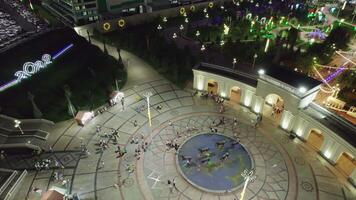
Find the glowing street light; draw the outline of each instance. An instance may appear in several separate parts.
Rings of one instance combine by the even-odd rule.
[[[163,22],[167,22],[167,17],[163,17]]]
[[[198,37],[199,35],[200,37],[200,33],[199,30],[197,30],[195,35]]]
[[[205,16],[205,18],[209,18],[209,14],[207,13]]]
[[[255,53],[253,57],[253,63],[252,67],[254,70],[256,58],[259,56]]]
[[[162,28],[163,27],[159,24],[157,27],[158,30],[161,30]]]
[[[220,46],[223,46],[225,44],[224,40],[221,40],[220,42]]]
[[[269,45],[270,41],[269,37],[266,42],[266,43],[264,51],[266,53],[268,50]]]
[[[22,136],[24,134],[23,130],[22,130],[20,125],[21,123],[21,121],[16,119],[17,120],[14,120],[15,125],[14,126],[15,128],[19,128],[19,131],[20,129]]]
[[[182,31],[184,28],[184,26],[182,25],[180,25],[179,29]]]
[[[177,38],[177,34],[175,33],[174,32],[172,37],[173,39]]]
[[[232,61],[233,65],[233,70],[235,70],[235,66],[237,62],[237,59],[235,58],[233,58],[233,63]]]
[[[261,75],[265,74],[265,70],[263,69],[259,69],[258,72],[259,75]]]
[[[242,199],[244,198],[246,189],[249,182],[253,182],[256,178],[256,176],[252,174],[255,172],[252,170],[248,171],[250,170],[245,169],[241,174],[241,175],[244,179],[245,181],[243,189],[241,193],[241,195],[240,200],[244,200]]]
[[[148,92],[143,95],[146,97],[147,103],[147,112],[149,121],[149,125],[151,128],[152,124],[151,118],[150,107],[150,96],[152,96],[152,93],[150,92]]]
[[[204,43],[203,45],[202,45],[200,50],[202,51],[206,50]]]
[[[188,18],[185,18],[185,23],[188,23],[189,22]]]
[[[344,10],[346,6],[347,1],[345,0],[342,7],[340,8],[342,9],[339,9],[336,17],[338,18],[341,10]]]
[[[302,87],[299,87],[298,91],[301,93],[305,93],[307,90],[304,86],[300,86]]]

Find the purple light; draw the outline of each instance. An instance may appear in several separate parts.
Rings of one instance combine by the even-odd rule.
[[[343,66],[342,66],[339,68],[333,73],[332,74],[325,78],[325,82],[327,83],[331,81],[333,79],[338,75],[343,72],[343,70],[347,69]]]
[[[73,44],[70,44],[64,48],[54,55],[52,57],[53,61],[54,60],[61,55],[74,46]]]

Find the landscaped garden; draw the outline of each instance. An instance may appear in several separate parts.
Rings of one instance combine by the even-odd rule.
[[[315,76],[314,68],[316,63],[322,65],[327,65],[330,61],[336,50],[347,50],[349,42],[355,34],[354,27],[350,27],[338,21],[330,22],[321,8],[303,1],[296,3],[258,1],[244,2],[234,1],[236,2],[226,2],[222,5],[215,5],[211,3],[205,8],[199,10],[191,7],[181,8],[175,17],[169,17],[161,16],[147,23],[133,26],[127,25],[116,31],[102,34],[98,30],[94,34],[96,38],[132,52],[144,58],[160,72],[168,78],[180,86],[185,86],[192,78],[192,67],[199,61],[207,62],[233,68],[255,74],[257,66],[261,65],[265,68],[282,65],[288,68],[311,76]],[[352,73],[343,76],[352,77]]]
[[[98,47],[91,44],[70,29],[58,29],[40,37],[31,40],[17,46],[1,54],[0,58],[2,61],[0,79],[0,86],[16,78],[14,75],[16,71],[21,71],[24,63],[40,60],[43,54],[50,54],[52,57],[52,63],[32,76],[22,80],[20,83],[4,91],[0,92],[0,105],[1,109],[0,113],[19,118],[27,118],[40,117],[51,120],[58,121],[73,117],[73,109],[78,110],[92,110],[106,102],[110,93],[116,89],[115,80],[119,83],[119,88],[126,82],[126,74],[123,64],[112,57],[102,52]],[[56,54],[64,48],[72,44],[74,45],[55,59],[53,59]],[[31,96],[35,99],[31,102]],[[33,101],[37,105],[32,105]]]

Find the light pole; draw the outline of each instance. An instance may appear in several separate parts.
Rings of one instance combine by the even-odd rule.
[[[233,70],[235,70],[235,66],[237,62],[237,59],[235,58],[233,58],[233,63],[232,61],[233,65]]]
[[[247,186],[249,182],[253,182],[256,178],[256,176],[252,174],[255,172],[252,170],[248,171],[250,170],[245,169],[241,174],[242,178],[243,176],[245,181],[244,185],[243,190],[242,189],[240,200],[243,200]]]
[[[338,9],[338,12],[336,18],[338,18],[341,10],[344,10],[346,6],[347,1],[345,0],[342,7],[340,8],[342,9]]]
[[[21,121],[16,119],[17,120],[14,120],[15,125],[14,126],[15,128],[19,128],[19,131],[20,129],[22,136],[24,134],[23,130],[22,130],[20,125],[21,123]]]
[[[150,101],[149,100],[151,95],[152,97],[152,93],[150,92],[148,92],[143,95],[146,97],[147,101],[147,110],[149,122],[149,125],[151,128],[152,124],[151,120],[150,107]]]
[[[253,59],[253,65],[252,66],[254,70],[256,58],[259,56],[256,54],[254,54]]]

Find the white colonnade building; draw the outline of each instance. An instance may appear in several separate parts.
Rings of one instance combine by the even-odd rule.
[[[356,128],[350,123],[313,102],[319,90],[322,83],[305,75],[279,67],[275,67],[267,69],[260,69],[258,75],[253,75],[241,72],[235,71],[231,69],[206,63],[200,63],[193,68],[194,79],[193,88],[200,91],[206,91],[210,93],[216,94],[248,108],[253,112],[257,114],[261,114],[277,123],[279,127],[288,133],[296,136],[301,140],[307,143],[329,162],[337,167],[340,172],[345,175],[354,186],[356,182],[356,167],[355,163],[356,151],[355,147],[356,143]]]

